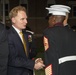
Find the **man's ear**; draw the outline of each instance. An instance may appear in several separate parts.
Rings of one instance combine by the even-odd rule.
[[[54,25],[56,21],[56,17],[54,16],[53,16],[53,23]]]
[[[11,19],[14,24],[15,22],[15,18],[14,17]]]

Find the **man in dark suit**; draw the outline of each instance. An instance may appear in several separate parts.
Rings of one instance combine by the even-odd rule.
[[[15,7],[10,11],[9,16],[12,22],[12,26],[9,30],[8,33],[8,37],[9,49],[9,53],[8,68],[8,75],[29,75],[29,71],[32,70],[36,69],[37,70],[43,68],[44,66],[43,62],[41,58],[36,59],[35,61],[31,59],[30,58],[29,53],[30,55],[29,43],[28,34],[24,29],[26,28],[27,20],[26,9],[25,8],[21,6],[16,6],[18,7]]]
[[[8,48],[7,35],[6,31],[5,26],[4,24],[0,23],[0,75],[7,75],[7,67],[8,57],[8,52],[9,54],[8,50],[9,52]]]
[[[49,17],[49,21],[52,27],[48,27],[44,32],[44,40],[45,56],[45,68],[46,66],[45,71],[46,75],[76,75],[76,32],[75,32],[71,29],[64,27],[63,23],[65,19],[66,15],[66,7],[65,9],[63,8],[55,8],[54,10],[54,6],[51,10],[51,8],[47,9],[49,10],[49,13],[53,14]]]

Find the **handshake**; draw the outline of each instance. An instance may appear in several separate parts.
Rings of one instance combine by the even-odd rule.
[[[38,70],[43,68],[44,67],[46,66],[43,64],[43,62],[42,58],[37,58],[35,61],[34,69]]]

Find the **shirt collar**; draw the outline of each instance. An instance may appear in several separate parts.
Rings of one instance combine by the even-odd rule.
[[[11,26],[15,29],[18,34],[21,32],[20,30],[13,25]]]

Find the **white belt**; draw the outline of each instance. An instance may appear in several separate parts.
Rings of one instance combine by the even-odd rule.
[[[67,57],[63,57],[58,59],[59,63],[60,64],[68,61],[72,61],[76,60],[76,56],[65,56]]]

